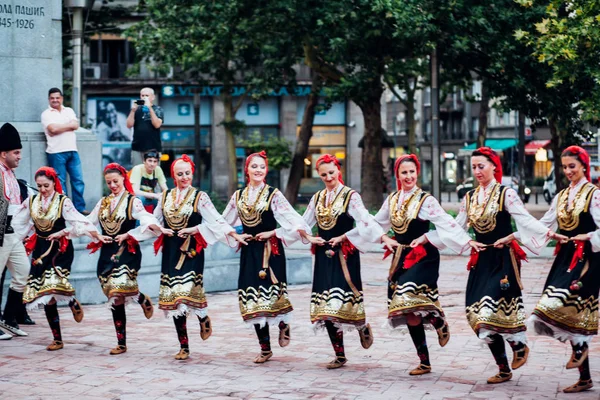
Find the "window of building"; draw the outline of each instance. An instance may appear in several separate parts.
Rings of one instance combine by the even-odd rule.
[[[480,81],[474,81],[472,87],[472,89],[471,94],[477,99],[475,100],[479,100],[481,99],[482,91],[482,82]]]

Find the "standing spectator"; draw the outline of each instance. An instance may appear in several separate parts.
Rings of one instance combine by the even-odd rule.
[[[63,188],[67,188],[66,181],[68,172],[71,183],[71,195],[75,208],[81,213],[86,215],[90,212],[85,211],[84,190],[85,184],[84,184],[80,157],[77,150],[75,130],[79,129],[79,123],[73,109],[63,106],[63,95],[60,89],[52,87],[49,91],[49,108],[44,111],[41,116],[41,120],[47,140],[47,147],[46,151],[48,159],[48,163],[50,167],[54,168],[58,175]]]
[[[151,150],[144,153],[144,163],[133,167],[130,172],[130,180],[136,196],[140,197],[145,208],[148,212],[152,213],[164,191],[168,190],[164,173],[159,165],[159,154],[157,150]],[[160,192],[156,193],[157,186],[160,187]]]
[[[140,98],[146,102],[142,107],[134,104],[127,118],[127,128],[133,128],[133,134],[131,160],[133,166],[143,163],[143,153],[152,149],[156,150],[160,153],[162,149],[160,134],[160,127],[163,125],[164,115],[162,108],[153,104],[155,97],[154,89],[146,87],[140,90]]]

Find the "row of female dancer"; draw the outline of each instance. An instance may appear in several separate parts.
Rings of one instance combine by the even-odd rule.
[[[416,186],[420,165],[416,155],[401,156],[394,165],[398,190],[390,195],[374,217],[367,212],[358,193],[343,184],[339,161],[331,155],[322,155],[315,166],[326,188],[313,196],[303,216],[298,215],[278,190],[265,183],[269,164],[265,152],[250,154],[245,163],[246,188],[234,192],[222,216],[217,212],[207,194],[191,187],[195,164],[185,155],[172,164],[171,173],[177,187],[165,192],[153,214],[146,212],[140,200],[134,196],[125,168],[113,163],[105,166],[104,177],[111,194],[101,199],[87,218],[79,214],[62,191],[54,169],[43,167],[34,175],[40,193],[28,199],[13,220],[15,231],[22,233],[33,261],[24,301],[29,308],[43,304],[54,339],[47,349],[52,351],[64,348],[56,302],[68,302],[78,323],[84,315],[69,279],[73,255],[72,237],[86,235],[93,239],[88,248],[100,251],[96,274],[111,306],[118,344],[109,354],[126,353],[126,302],[137,301],[148,319],[154,314],[151,299],[139,291],[136,279],[141,263],[140,241],[155,238],[155,251],[162,249],[159,308],[173,319],[180,344],[176,360],[186,360],[190,354],[186,322],[191,313],[199,318],[201,339],[206,340],[212,331],[203,284],[204,249],[219,240],[241,248],[238,297],[242,320],[255,328],[261,351],[253,362],[264,363],[272,357],[269,326],[279,328],[279,346],[289,345],[291,304],[287,294],[285,247],[297,239],[312,243],[315,261],[309,318],[316,328],[326,328],[336,356],[326,367],[333,370],[347,363],[342,333],[349,328],[357,329],[363,348],[370,348],[374,337],[365,316],[359,253],[375,243],[383,243],[392,258],[388,279],[388,324],[393,328],[408,328],[421,363],[409,375],[427,374],[432,370],[423,325],[430,324],[437,332],[440,346],[446,346],[451,334],[438,297],[439,249],[447,247],[458,253],[471,249],[466,297],[466,319],[479,338],[486,341],[500,370],[487,383],[500,383],[512,379],[511,371],[524,365],[528,357],[520,266],[525,254],[517,241],[535,252],[552,239],[557,241],[556,256],[541,297],[530,319],[537,333],[572,343],[572,355],[566,368],[579,368],[580,379],[564,392],[578,392],[591,388],[588,349],[590,339],[597,334],[600,275],[597,252],[600,248],[600,191],[590,183],[589,155],[581,148],[572,146],[562,152],[562,164],[570,186],[557,195],[545,216],[539,221],[529,215],[515,191],[501,185],[502,168],[498,156],[489,148],[480,148],[472,154],[472,169],[479,186],[466,195],[456,220],[447,214],[435,198]],[[514,351],[511,365],[507,359],[504,340]],[[475,233],[475,241],[466,232],[469,226]],[[318,224],[318,235],[311,235],[313,225]],[[243,234],[231,227],[242,224]],[[518,230],[512,231],[511,216]]]

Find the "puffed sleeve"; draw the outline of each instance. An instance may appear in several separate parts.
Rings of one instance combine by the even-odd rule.
[[[275,233],[278,238],[282,240],[283,244],[287,246],[296,241],[300,240],[302,236],[297,232],[302,230],[308,233],[312,230],[311,229],[302,217],[298,214],[279,190],[277,190],[273,196],[271,204],[272,209],[275,218],[280,227],[275,230]]]
[[[596,190],[593,194],[592,200],[590,204],[590,212],[595,223],[597,228],[600,227],[600,190]],[[589,233],[591,243],[593,252],[600,252],[600,229],[596,229],[595,231]],[[556,215],[556,213],[553,214]]]
[[[149,239],[156,238],[156,235],[149,228],[153,225],[160,225],[156,218],[145,209],[140,199],[136,197],[133,201],[131,213],[133,218],[139,222],[139,226],[129,231],[128,234],[132,237],[138,242]]]
[[[237,247],[237,242],[228,234],[235,231],[225,220],[219,212],[217,211],[209,197],[206,193],[202,192],[198,204],[198,211],[202,218],[203,219],[201,224],[197,226],[198,230],[208,244],[212,244],[218,241],[226,243],[231,247]]]
[[[547,240],[550,229],[535,218],[525,209],[524,205],[515,190],[508,187],[505,191],[504,206],[514,219],[519,235],[514,235],[523,245],[533,252],[538,253],[540,249],[544,246]]]
[[[389,231],[392,225],[390,219],[390,213],[389,202],[390,196],[388,196],[377,213],[374,217],[375,221],[380,225],[385,234]],[[376,243],[380,243],[380,237],[378,238],[372,238]]]
[[[11,225],[15,233],[18,237],[19,241],[23,241],[27,237],[34,233],[34,225],[30,215],[29,199],[23,200],[23,202],[17,212],[13,216],[11,223]]]
[[[80,236],[86,235],[91,237],[90,232],[98,232],[97,227],[93,224],[84,216],[76,210],[71,200],[67,197],[63,202],[62,215],[66,222],[66,226],[65,231],[69,239]]]
[[[363,203],[361,197],[358,193],[353,192],[349,201],[348,210],[349,215],[355,220],[356,226],[345,234],[347,238],[359,251],[363,252],[368,251],[372,244],[373,238],[380,238],[385,233],[380,225],[375,220],[373,216],[368,212]]]
[[[237,209],[236,196],[235,192],[231,197],[229,202],[226,207],[222,215],[225,220],[229,225],[233,226],[237,226],[241,225],[241,221],[239,218],[239,214]]]
[[[93,210],[90,213],[86,218],[92,225],[97,227],[99,223],[99,212],[103,199],[102,197],[97,203]]]
[[[437,199],[432,196],[428,196],[419,211],[418,218],[423,220],[427,220],[434,224],[436,229],[425,234],[429,242],[438,248],[443,248],[447,247],[459,255],[470,247],[469,243],[472,239],[458,222],[447,213],[441,206]]]
[[[557,230],[558,226],[556,211],[557,203],[557,195],[552,201],[549,209],[539,221],[543,225],[550,229],[553,232]],[[517,231],[514,234],[515,239],[521,241],[521,232]],[[550,239],[548,236],[546,240],[547,243]]]
[[[461,202],[461,205],[458,214],[454,220],[458,227],[459,227],[466,233],[468,230],[467,217],[466,206],[467,196],[464,196]],[[426,234],[427,239],[436,247],[439,249],[445,249],[446,247],[444,241],[439,238],[439,232],[435,231],[431,231]]]

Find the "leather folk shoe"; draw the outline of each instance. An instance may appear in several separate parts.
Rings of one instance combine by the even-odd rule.
[[[202,340],[206,340],[211,336],[212,332],[212,326],[211,322],[210,317],[206,317],[200,320],[200,335],[202,339]]]
[[[272,351],[261,351],[261,353],[255,358],[254,363],[264,363],[270,359],[273,355]]]
[[[582,351],[573,351],[571,357],[569,361],[566,365],[566,369],[571,369],[578,368],[585,360],[588,356],[588,348],[586,348]]]
[[[63,342],[62,341],[54,340],[51,344],[47,346],[47,350],[50,351],[54,351],[62,349],[64,346]]]
[[[362,329],[359,329],[359,333],[360,339],[361,344],[364,349],[369,349],[373,343],[374,339],[373,338],[372,328],[371,330],[370,324],[366,324]]]
[[[117,345],[116,347],[110,350],[109,354],[112,355],[116,355],[124,353],[127,351],[127,347],[124,345]]]
[[[513,352],[513,360],[511,364],[512,369],[515,370],[519,368],[524,365],[527,361],[529,353],[529,348],[525,345],[523,349],[516,351]]]
[[[432,369],[430,365],[421,364],[416,368],[414,369],[409,372],[409,375],[413,376],[426,374],[431,372]]]
[[[575,393],[587,390],[593,387],[593,384],[591,379],[587,380],[578,380],[578,382],[564,389],[563,390],[564,393]]]
[[[443,347],[448,343],[450,338],[450,334],[449,327],[447,323],[445,323],[442,327],[436,330],[436,331],[438,335],[438,341],[440,346]]]
[[[291,333],[290,331],[291,329],[289,324],[286,324],[284,328],[279,330],[279,338],[278,342],[280,346],[281,347],[285,347],[289,345],[291,338]]]
[[[173,357],[177,360],[185,360],[189,358],[189,353],[190,355],[189,349],[183,348],[179,349],[181,350]]]
[[[73,299],[71,303],[69,303],[69,306],[72,312],[74,319],[77,323],[81,322],[84,316],[84,313],[82,308],[81,305],[77,299]]]
[[[487,383],[490,384],[496,384],[505,382],[511,379],[512,377],[512,372],[499,372],[499,373],[489,378],[488,377]]]

